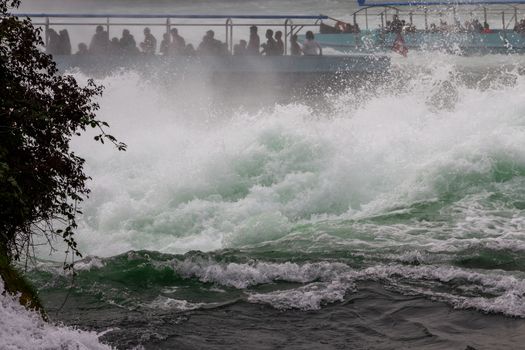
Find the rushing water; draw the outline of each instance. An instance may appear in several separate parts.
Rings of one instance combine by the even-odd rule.
[[[111,132],[130,146],[123,154],[86,137],[75,141],[75,150],[86,158],[93,192],[84,205],[77,239],[87,258],[76,263],[77,276],[64,275],[60,263],[44,260],[28,274],[39,290],[52,319],[104,334],[102,340],[120,348],[243,349],[345,349],[466,349],[519,349],[525,340],[525,234],[525,78],[516,67],[524,58],[496,56],[461,58],[440,54],[412,53],[407,60],[393,56],[392,80],[374,89],[331,92],[318,101],[296,99],[286,103],[259,104],[248,101],[225,107],[224,93],[219,107],[213,86],[174,87],[134,72],[121,72],[98,81],[106,86],[99,117],[111,123]],[[44,326],[6,299],[0,305],[1,318],[14,318],[37,339],[60,335],[57,341],[27,343],[29,347],[83,346],[96,349],[94,334]],[[504,66],[510,69],[485,74],[485,69]],[[80,81],[87,77],[75,73]]]
[[[518,348],[523,336],[525,309],[525,238],[523,234],[525,202],[525,78],[516,71],[499,72],[487,81],[461,78],[467,62],[479,71],[476,60],[440,55],[415,54],[406,62],[394,57],[393,80],[373,92],[355,90],[324,96],[322,105],[307,101],[253,108],[249,104],[228,109],[216,108],[212,90],[185,91],[152,82],[132,71],[101,80],[106,87],[99,116],[112,124],[112,132],[130,145],[125,154],[95,144],[86,137],[74,145],[87,159],[87,172],[93,177],[91,198],[86,201],[77,240],[89,257],[77,263],[77,277],[63,276],[59,264],[44,261],[31,275],[54,319],[96,331],[110,330],[102,339],[123,348],[141,345],[147,348],[274,348],[290,344],[298,348],[462,348]],[[491,57],[495,67],[514,58]],[[415,69],[430,60],[432,69]]]

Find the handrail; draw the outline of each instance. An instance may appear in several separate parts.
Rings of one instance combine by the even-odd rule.
[[[234,49],[233,40],[233,28],[239,26],[251,26],[255,23],[246,21],[234,24],[233,19],[256,20],[284,20],[285,33],[287,33],[288,25],[291,24],[292,34],[295,27],[292,23],[292,19],[303,20],[311,20],[314,24],[300,24],[301,28],[305,26],[318,26],[318,24],[329,17],[321,14],[319,15],[219,15],[177,14],[112,14],[50,13],[14,13],[13,15],[20,17],[39,18],[44,18],[45,22],[41,23],[33,22],[33,25],[45,26],[44,37],[44,42],[47,47],[49,40],[49,36],[48,31],[52,25],[71,26],[102,25],[106,26],[107,34],[110,30],[110,26],[164,26],[168,34],[172,26],[225,26],[226,47],[232,54]],[[117,18],[124,19],[161,19],[165,21],[154,23],[134,23],[117,21],[117,23],[113,23],[109,20]],[[222,19],[226,22],[208,23],[188,23],[186,20],[181,23],[175,23],[171,21],[175,19]],[[75,22],[70,20],[69,23],[60,22],[52,23],[49,18],[86,18],[95,19],[88,23],[84,21]],[[284,24],[255,22],[260,26],[275,26]],[[285,36],[285,52],[287,48],[287,36]],[[99,23],[90,23],[98,21],[96,19],[104,19]]]
[[[366,5],[368,6],[361,8],[356,11],[352,13],[352,16],[354,16],[358,14],[363,11],[365,11],[371,8],[376,8],[380,6],[370,6]],[[394,9],[394,10],[398,11],[400,10],[395,7],[390,5],[384,5],[386,6],[382,6],[382,7]]]
[[[361,13],[371,9],[373,10],[376,9],[385,8],[385,10],[389,9],[393,9],[402,14],[408,14],[412,13],[415,15],[419,15],[426,11],[429,11],[429,14],[439,10],[439,11],[443,11],[443,9],[432,9],[428,7],[423,6],[419,6],[419,13],[418,9],[410,8],[398,8],[392,5],[392,3],[384,3],[380,5],[368,5],[364,7],[359,8],[354,12],[350,15],[358,15],[362,16]],[[522,8],[514,6],[511,4],[500,4],[506,7],[490,8],[479,6],[478,9],[483,10],[488,13],[493,14],[499,14],[502,10],[506,8],[516,10],[522,10]],[[468,12],[473,12],[472,9],[464,9],[462,10],[458,9],[459,13]],[[449,4],[448,8],[454,9],[454,6]],[[378,15],[381,13],[377,12],[374,14]],[[478,11],[476,9],[473,11]]]
[[[362,18],[364,11],[364,17],[368,27],[368,22],[369,16],[380,18],[380,27],[384,28],[388,10],[394,9],[397,15],[401,14],[409,17],[409,23],[413,25],[413,18],[423,16],[426,30],[429,28],[428,23],[429,15],[434,16],[438,10],[441,17],[444,10],[452,13],[455,21],[457,21],[457,14],[467,12],[472,16],[473,12],[483,11],[484,23],[488,22],[488,14],[502,16],[504,24],[505,12],[511,10],[513,14],[508,23],[503,25],[503,30],[507,28],[514,19],[515,26],[518,22],[518,11],[522,12],[524,9],[525,0],[490,0],[486,1],[480,0],[433,0],[429,1],[419,0],[411,0],[404,2],[374,2],[375,0],[369,3],[364,0],[358,0],[360,7],[351,14],[355,20],[359,17]],[[456,7],[455,5],[473,5],[477,9]],[[427,5],[438,4],[443,5],[443,7],[433,7]],[[371,15],[368,10],[377,10]],[[498,6],[489,6],[489,4],[500,5]]]
[[[428,15],[436,15],[436,10],[429,7],[419,7],[419,11],[416,9],[407,7],[406,9],[402,7],[398,8],[386,3],[381,3],[381,5],[373,6],[369,5],[360,8],[351,14],[356,18],[359,16],[363,16],[362,12],[364,12],[365,21],[368,21],[368,16],[385,16],[387,11],[390,9],[394,9],[398,15],[402,14],[411,18],[416,17],[423,16],[425,20],[425,28],[428,29]],[[487,14],[496,15],[500,15],[508,10],[512,10],[514,15],[511,19],[517,24],[518,20],[518,9],[521,13],[525,8],[516,6],[510,3],[497,2],[501,6],[494,8],[483,6],[478,6],[478,9],[474,10],[470,9],[457,9],[449,3],[447,3],[447,10],[451,9],[455,19],[457,13],[469,12],[471,16],[474,11],[483,11],[484,22],[488,22]],[[367,12],[374,9],[383,10],[380,12],[376,12],[372,14]],[[439,14],[442,15],[443,9],[439,9]]]
[[[488,5],[514,5],[525,4],[525,0],[487,0],[489,1],[481,0],[446,0],[424,1],[413,0],[407,1],[381,2],[373,3],[375,2],[368,3],[364,0],[358,0],[359,6],[375,7],[394,6],[413,6],[417,7],[428,6],[457,6]]]
[[[159,18],[164,19],[168,18],[187,19],[262,19],[301,19],[324,20],[329,18],[323,15],[210,15],[202,14],[204,15],[194,14],[84,14],[76,13],[78,14],[70,13],[13,13],[13,15],[20,17],[31,17],[40,18],[44,17],[57,18],[124,18],[122,19],[131,18]]]

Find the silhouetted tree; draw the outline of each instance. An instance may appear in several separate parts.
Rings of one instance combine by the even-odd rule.
[[[81,256],[73,237],[76,226],[75,216],[80,213],[79,203],[90,194],[87,184],[89,178],[84,171],[84,160],[70,149],[70,140],[88,128],[94,128],[100,131],[94,139],[100,142],[110,141],[123,151],[126,146],[104,132],[103,128],[108,126],[105,122],[98,120],[95,114],[99,107],[94,99],[102,94],[102,87],[89,80],[86,86],[80,86],[72,76],[59,74],[51,56],[44,53],[40,30],[34,27],[29,19],[20,19],[10,13],[11,9],[18,7],[20,0],[0,0],[0,275],[6,282],[6,289],[15,293],[21,288],[7,282],[13,277],[12,262],[30,254],[37,235],[45,237],[50,245],[54,236],[59,236],[67,245],[69,253]]]

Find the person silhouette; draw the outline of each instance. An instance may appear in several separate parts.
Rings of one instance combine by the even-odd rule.
[[[307,31],[306,34],[306,40],[304,41],[302,50],[305,56],[316,56],[318,55],[321,56],[322,54],[322,48],[320,44],[316,41],[314,35],[312,31]]]
[[[59,44],[58,48],[60,56],[61,55],[71,55],[71,51],[72,51],[70,39],[68,31],[66,29],[62,29],[64,30],[59,31]]]
[[[156,52],[157,42],[156,38],[151,34],[151,31],[149,27],[145,27],[147,28],[144,28],[144,37],[145,35],[144,41],[140,43],[140,47],[143,53],[147,55],[155,55]]]
[[[215,34],[213,30],[208,30],[205,35],[197,50],[201,55],[218,55],[222,53],[223,46],[221,42],[218,40],[214,38],[214,33]]]
[[[260,54],[264,54],[267,56],[273,56],[277,54],[277,44],[273,37],[273,30],[269,29],[267,29],[265,36],[267,40],[267,42],[261,45],[263,49]]]
[[[246,40],[240,40],[239,43],[234,46],[234,55],[237,56],[243,56],[247,54],[247,44]]]
[[[302,50],[300,45],[298,42],[298,38],[297,34],[293,34],[290,39],[290,43],[291,55],[294,56],[299,56],[302,54]]]
[[[104,30],[103,26],[100,25],[96,27],[96,31],[93,37],[89,46],[89,50],[91,54],[104,54],[107,52],[109,45],[109,37],[107,31]]]
[[[52,55],[58,55],[60,52],[60,37],[58,33],[53,29],[49,28],[46,32],[48,39],[47,45],[46,48],[46,53]]]
[[[118,55],[122,54],[122,49],[118,38],[117,37],[113,37],[110,42],[108,52],[113,55]]]
[[[260,45],[260,40],[259,36],[257,32],[258,30],[257,26],[251,26],[250,29],[250,34],[249,41],[247,46],[247,50],[246,54],[251,55],[259,55],[260,53],[259,49]]]
[[[128,29],[124,29],[122,33],[122,36],[119,41],[121,49],[124,54],[137,54],[139,51],[136,45],[136,42],[133,36]]]
[[[276,31],[275,34],[275,39],[276,43],[275,54],[278,55],[283,55],[284,53],[284,43],[282,39],[282,35],[283,35],[282,31]]]
[[[161,42],[159,50],[160,54],[164,56],[168,56],[170,53],[171,40],[170,35],[169,33],[164,33],[163,35],[163,39]]]
[[[88,55],[89,54],[88,47],[84,42],[78,44],[78,50],[75,55],[82,56]]]
[[[173,27],[170,31],[171,37],[172,35],[172,40],[170,46],[170,54],[183,54],[185,50],[186,46],[186,43],[184,38],[180,35],[179,36],[178,29]]]

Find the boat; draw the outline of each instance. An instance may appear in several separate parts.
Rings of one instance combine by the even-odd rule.
[[[48,34],[50,29],[94,28],[102,25],[110,39],[115,33],[115,29],[134,28],[141,31],[145,26],[162,33],[170,33],[171,28],[193,28],[216,29],[218,38],[223,40],[226,50],[223,54],[210,56],[188,55],[167,56],[155,55],[113,55],[109,54],[67,55],[53,55],[58,67],[63,71],[70,71],[76,69],[86,72],[91,76],[110,74],[115,71],[130,68],[141,70],[160,72],[165,76],[187,76],[194,77],[205,74],[212,75],[215,82],[227,80],[252,82],[271,81],[274,86],[280,85],[284,82],[297,86],[303,86],[309,84],[332,84],[344,79],[347,83],[363,78],[368,81],[387,75],[391,63],[388,55],[370,52],[366,53],[354,52],[345,55],[295,56],[290,55],[289,39],[306,28],[314,28],[329,17],[321,15],[228,15],[176,14],[73,14],[18,13],[17,17],[28,17],[32,19],[35,26],[40,26],[45,34],[44,43],[49,47],[50,38]],[[234,38],[247,39],[248,28],[254,25],[263,28],[283,29],[284,56],[234,56]],[[87,41],[92,33],[80,39],[72,36],[71,41]],[[262,42],[265,33],[258,32]]]
[[[403,43],[408,50],[438,50],[461,55],[491,54],[495,53],[508,54],[525,54],[525,0],[499,0],[419,1],[397,2],[369,2],[370,0],[358,0],[360,8],[351,15],[351,23],[334,20],[335,25],[328,25],[325,21],[321,24],[316,39],[324,47],[329,47],[342,52],[386,52],[391,50],[399,38],[398,33],[402,36]]]

